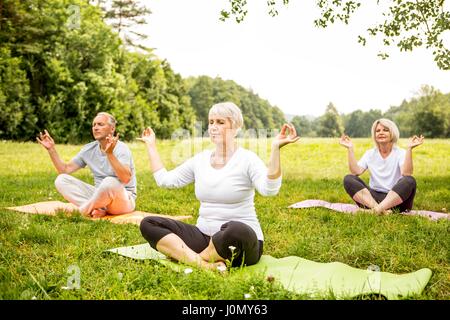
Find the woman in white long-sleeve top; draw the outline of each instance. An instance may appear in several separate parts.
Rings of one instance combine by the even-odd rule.
[[[357,162],[354,155],[353,144],[349,137],[344,135],[340,140],[340,144],[348,149],[348,162],[351,173],[344,178],[344,187],[346,191],[360,207],[372,209],[376,213],[387,213],[394,209],[402,212],[411,210],[416,190],[416,182],[412,175],[413,171],[412,149],[423,143],[424,137],[419,137],[415,136],[410,139],[406,150],[399,148],[396,144],[399,138],[399,131],[395,123],[388,119],[377,119],[372,126],[372,137],[375,143],[375,147],[365,152],[362,158]],[[370,172],[369,187],[358,176],[367,170],[368,168]]]
[[[226,260],[231,261],[233,266],[257,264],[262,254],[264,237],[255,210],[254,203],[255,187],[263,196],[272,196],[277,194],[281,186],[280,148],[299,139],[293,126],[289,124],[284,124],[280,133],[274,138],[268,168],[256,154],[238,146],[235,138],[243,123],[242,113],[234,103],[224,102],[212,106],[209,112],[209,121],[208,130],[211,140],[215,145],[215,150],[204,150],[171,171],[164,168],[156,147],[156,136],[151,128],[145,129],[140,139],[146,143],[152,171],[158,187],[179,188],[194,182],[196,198],[200,201],[199,217],[195,226],[168,218],[148,217],[142,220],[140,227],[142,235],[155,249],[178,261],[208,269],[224,268]]]

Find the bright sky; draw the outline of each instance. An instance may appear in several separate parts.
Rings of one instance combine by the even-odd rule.
[[[399,105],[403,99],[411,99],[423,84],[431,85],[445,93],[450,92],[450,71],[442,71],[436,66],[431,51],[423,49],[401,54],[396,48],[388,48],[391,58],[382,61],[376,54],[383,48],[379,38],[369,38],[365,48],[357,42],[357,36],[364,33],[365,29],[374,25],[380,15],[372,4],[355,16],[350,25],[336,24],[324,30],[314,27],[313,20],[320,15],[314,1],[290,1],[288,7],[281,6],[277,17],[272,17],[267,13],[266,0],[248,0],[248,14],[245,20],[239,24],[233,19],[223,22],[219,21],[220,9],[229,9],[228,0],[154,0],[145,2],[152,11],[144,30],[150,36],[145,44],[154,48],[157,56],[167,59],[175,72],[180,73],[183,77],[205,75],[234,81],[245,88],[250,88],[261,97],[288,114],[320,116],[324,112],[328,103],[332,101],[340,113],[349,113],[357,109],[368,110],[372,108],[386,111],[390,106]]]

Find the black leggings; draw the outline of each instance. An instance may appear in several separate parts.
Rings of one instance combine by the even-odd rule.
[[[151,216],[144,218],[141,222],[140,227],[141,233],[154,249],[156,249],[156,245],[161,238],[171,233],[178,235],[186,244],[190,248],[197,253],[202,252],[209,244],[211,238],[214,246],[217,252],[222,258],[227,259],[232,262],[233,267],[244,265],[252,265],[258,263],[263,251],[263,241],[257,239],[256,234],[252,228],[242,222],[232,221],[226,223],[222,225],[220,230],[211,237],[203,233],[199,230],[196,226],[168,218]],[[235,249],[231,250],[234,246]]]
[[[411,176],[404,176],[399,179],[397,183],[393,186],[392,191],[396,192],[404,202],[392,208],[394,210],[398,210],[402,212],[410,211],[412,208],[415,195],[416,191],[416,183],[415,179]],[[346,175],[344,178],[344,187],[346,191],[352,198],[356,193],[365,188],[369,190],[372,196],[377,203],[380,203],[387,195],[387,193],[382,192],[374,190],[367,186],[364,181],[357,176],[353,175]],[[368,208],[362,204],[355,201],[359,207]]]

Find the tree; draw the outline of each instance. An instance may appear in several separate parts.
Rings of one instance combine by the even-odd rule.
[[[431,86],[426,85],[421,87],[416,96],[409,101],[403,101],[401,105],[396,107],[392,107],[382,116],[392,120],[397,123],[402,137],[406,137],[421,134],[429,138],[445,138],[450,136],[450,94],[443,94]]]
[[[313,137],[317,135],[315,131],[313,129],[313,121],[311,121],[305,116],[295,116],[291,121],[291,122],[294,126],[298,135],[302,137]]]
[[[217,99],[214,96],[213,87],[213,79],[207,76],[201,76],[197,78],[192,77],[185,80],[188,88],[188,92],[191,99],[191,103],[195,111],[197,121],[202,121],[202,130],[205,131],[208,125],[208,112],[210,107],[214,104]]]
[[[31,116],[33,110],[29,101],[29,85],[25,71],[19,67],[22,62],[22,58],[11,58],[10,51],[6,48],[0,48],[0,134],[0,138],[7,138],[11,137],[16,139],[20,137],[21,129],[19,125],[25,121],[36,122],[35,118]]]
[[[417,0],[412,1],[390,0],[376,2],[383,14],[385,20],[377,25],[366,28],[369,36],[381,36],[384,46],[397,46],[402,51],[411,51],[415,48],[423,47],[432,50],[437,66],[443,70],[450,70],[450,50],[444,46],[441,35],[450,29],[450,12],[444,10],[444,0]],[[321,11],[321,16],[314,20],[315,27],[326,28],[331,24],[339,21],[348,24],[351,17],[366,2],[349,0],[315,0]],[[222,10],[220,19],[225,20],[233,16],[238,23],[243,21],[247,13],[247,0],[228,0],[231,7],[229,10]],[[278,14],[277,5],[288,5],[289,0],[267,0],[269,15],[274,16]],[[367,44],[366,36],[360,34],[357,41],[363,45]],[[385,52],[379,52],[379,56],[384,59],[390,56]]]
[[[191,128],[195,118],[182,77],[174,72],[167,63],[150,54],[132,53],[123,48],[121,39],[102,19],[102,12],[97,5],[91,5],[84,0],[54,0],[50,1],[34,0],[23,1],[15,0],[4,0],[0,6],[0,110],[0,137],[7,139],[33,140],[38,132],[47,129],[61,143],[77,143],[91,140],[91,122],[96,113],[103,111],[114,113],[118,121],[118,131],[123,139],[133,139],[141,133],[145,126],[149,125],[161,132],[160,137],[168,138],[176,128]],[[68,23],[75,13],[78,23]]]
[[[271,114],[273,125],[274,127],[278,127],[280,126],[287,121],[283,112],[276,106],[271,107],[273,108],[269,108]]]
[[[422,134],[427,137],[444,138],[449,137],[450,113],[450,101],[449,97],[444,95],[439,91],[430,86],[422,86],[419,92],[419,97],[411,102],[415,104],[414,109],[414,134]]]
[[[413,130],[414,124],[414,115],[412,109],[413,106],[407,101],[403,100],[400,106],[393,106],[386,111],[383,115],[383,117],[391,120],[395,122],[399,129],[401,136],[410,136],[413,134],[414,128]]]
[[[356,110],[349,114],[343,116],[344,128],[345,128],[344,132],[351,137],[364,137],[366,133],[365,130],[366,129],[363,124],[363,111],[359,110]],[[370,132],[370,127],[369,129],[369,134]]]
[[[233,81],[229,80],[224,80],[219,77],[213,78],[206,76],[201,76],[196,78],[192,77],[185,80],[191,100],[191,103],[196,113],[197,121],[202,121],[203,131],[207,130],[208,117],[209,109],[213,104],[221,102],[230,101],[239,106],[243,114],[244,122],[244,127],[248,129],[266,129],[268,134],[270,134],[270,129],[278,128],[286,121],[282,112],[278,107],[271,105],[268,101],[261,98],[251,90],[244,88]]]
[[[148,50],[146,47],[139,44],[129,34],[136,36],[138,41],[148,38],[148,35],[132,30],[133,26],[145,24],[146,22],[144,17],[152,13],[145,5],[140,6],[136,0],[113,0],[110,8],[100,7],[106,12],[104,17],[117,32],[121,37],[126,45],[140,48],[144,50]]]
[[[319,137],[338,137],[342,135],[343,131],[342,121],[338,112],[334,105],[330,102],[327,107],[325,114],[321,116],[318,120],[319,127],[317,131]]]
[[[382,118],[382,111],[372,109],[367,112],[364,112],[360,110],[353,111],[352,113],[343,117],[344,119],[345,133],[352,137],[371,137],[371,128],[374,121],[378,119]]]

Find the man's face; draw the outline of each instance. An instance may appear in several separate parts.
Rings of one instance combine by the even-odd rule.
[[[95,117],[92,124],[92,132],[95,140],[101,140],[105,139],[109,134],[113,135],[115,128],[109,122],[109,118],[105,115],[100,115],[96,117]]]

